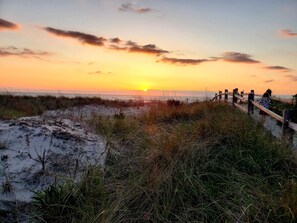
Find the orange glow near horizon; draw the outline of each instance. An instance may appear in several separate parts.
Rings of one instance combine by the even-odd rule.
[[[252,90],[260,94],[268,88],[272,88],[273,94],[297,94],[297,75],[296,50],[297,33],[296,26],[297,16],[296,12],[297,4],[292,1],[276,1],[272,4],[257,3],[257,7],[266,13],[253,16],[256,3],[252,1],[244,4],[233,2],[194,1],[188,5],[177,1],[175,5],[168,1],[134,1],[129,8],[121,9],[121,1],[61,1],[59,8],[53,1],[45,1],[37,5],[34,0],[29,0],[24,4],[11,1],[1,1],[4,18],[0,18],[0,33],[1,37],[0,56],[0,91],[12,90],[17,91],[40,91],[104,92],[131,91],[146,95],[153,94],[154,90],[173,92],[178,91],[216,91],[237,88],[246,92]],[[142,11],[132,10],[139,8],[147,8],[153,10]],[[288,11],[282,11],[284,4]],[[42,10],[42,17],[31,15],[39,15]],[[278,26],[272,21],[279,21]],[[234,13],[235,6],[238,13]]]
[[[9,88],[18,89],[23,89],[61,91],[86,91],[90,92],[107,91],[120,91],[139,90],[147,94],[151,94],[149,89],[164,90],[190,90],[199,91],[207,89],[210,91],[217,91],[237,87],[247,92],[252,89],[260,93],[269,87],[273,89],[274,93],[283,94],[294,94],[295,90],[293,82],[279,79],[277,83],[272,81],[267,83],[263,83],[269,74],[271,78],[276,78],[278,74],[271,75],[271,72],[262,69],[261,64],[252,66],[243,64],[239,64],[220,62],[202,64],[198,66],[174,66],[167,64],[157,63],[147,56],[140,58],[134,54],[123,57],[114,51],[115,56],[107,55],[114,59],[112,63],[107,60],[96,65],[82,64],[69,64],[61,62],[54,58],[49,61],[32,58],[8,57],[0,59],[0,73],[6,75],[1,77],[0,88],[5,89]],[[131,64],[130,60],[137,62]],[[278,86],[281,81],[283,86]],[[114,67],[115,62],[118,66]],[[255,81],[263,79],[260,82]],[[239,85],[239,79],[241,84]]]
[[[65,41],[61,38],[55,38],[55,41],[64,42],[70,49],[67,53],[61,56],[56,52],[46,58],[38,57],[29,57],[13,55],[0,58],[0,88],[4,89],[15,89],[21,91],[22,89],[58,91],[85,91],[89,92],[110,91],[130,91],[137,90],[147,94],[151,93],[149,89],[173,91],[181,91],[185,90],[194,91],[203,91],[207,89],[210,91],[238,88],[247,92],[253,89],[259,93],[264,92],[266,88],[271,88],[275,94],[295,94],[297,89],[293,81],[289,81],[290,74],[285,74],[281,75],[279,72],[263,69],[265,65],[261,63],[251,64],[218,61],[202,63],[197,65],[181,65],[162,63],[159,58],[150,55],[108,50],[89,46],[87,47],[67,38]],[[292,71],[292,78],[297,71]]]

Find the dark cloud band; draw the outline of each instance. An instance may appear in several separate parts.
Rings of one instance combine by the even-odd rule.
[[[245,63],[250,64],[259,63],[261,62],[251,59],[251,55],[235,52],[226,52],[224,53],[223,53],[222,57],[212,57],[209,59],[183,59],[173,58],[163,57],[160,61],[165,63],[181,65],[195,65],[200,64],[206,62],[217,61],[222,60],[227,62],[238,63]]]
[[[15,30],[19,28],[19,25],[16,24],[0,18],[0,30],[7,29],[11,30]]]
[[[33,50],[26,48],[18,48],[13,46],[9,46],[11,47],[0,48],[0,57],[12,56],[27,57],[33,57],[37,58],[50,56],[54,54],[51,53],[46,51],[39,51]]]
[[[44,27],[42,29],[48,32],[57,36],[68,38],[72,38],[78,40],[80,43],[85,44],[93,45],[94,46],[105,47],[109,49],[122,51],[126,51],[132,53],[141,53],[154,55],[158,55],[166,53],[170,52],[159,48],[155,45],[154,44],[140,45],[132,41],[129,41],[122,43],[123,42],[120,38],[116,37],[117,38],[110,38],[108,41],[106,38],[102,37],[97,37],[97,36],[81,32],[73,31],[68,31],[54,28],[50,27]],[[110,43],[109,47],[104,45],[106,44],[104,43]]]
[[[57,36],[59,36],[77,39],[79,41],[84,44],[87,44],[95,46],[104,46],[104,41],[105,43],[106,39],[102,37],[98,37],[94,35],[84,33],[75,31],[68,31],[57,29],[50,27],[45,27],[44,30]]]
[[[239,63],[246,63],[251,64],[255,63],[259,63],[261,62],[251,59],[251,55],[235,52],[225,52],[221,58],[218,59],[220,59],[228,62]]]
[[[291,69],[281,66],[269,66],[265,67],[265,69],[279,71],[286,72],[293,71]]]
[[[82,44],[87,44],[98,47],[104,47],[110,50],[123,51],[129,53],[139,53],[151,55],[158,57],[162,55],[164,56],[156,62],[160,62],[175,65],[198,65],[207,62],[222,61],[234,63],[257,64],[262,62],[252,59],[251,55],[243,53],[235,52],[227,52],[223,53],[221,57],[211,57],[208,59],[197,59],[187,58],[183,59],[170,57],[164,55],[170,53],[169,51],[160,48],[153,44],[141,45],[135,42],[131,41],[125,41],[117,37],[115,38],[109,38],[99,37],[91,34],[75,31],[70,31],[58,29],[50,27],[44,27],[42,29],[54,35],[74,39],[78,41]],[[264,69],[279,71],[284,72],[291,71],[290,69],[285,67],[279,66],[268,66]]]
[[[169,53],[169,51],[163,50],[157,47],[157,46],[153,44],[150,44],[142,46],[136,45],[135,45],[129,48],[129,52],[140,53],[153,54],[158,55],[166,53]]]
[[[185,59],[173,58],[163,57],[159,62],[169,63],[169,64],[186,65],[195,65],[210,61],[211,60],[205,59]]]

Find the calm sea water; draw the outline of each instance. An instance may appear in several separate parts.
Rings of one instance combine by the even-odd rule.
[[[57,97],[62,96],[71,98],[78,97],[99,97],[103,99],[116,100],[141,100],[147,102],[147,101],[158,100],[165,101],[171,99],[190,102],[197,101],[202,101],[209,100],[213,98],[216,92],[204,91],[168,91],[150,90],[147,91],[127,91],[105,92],[47,92],[37,92],[33,91],[21,92],[0,92],[0,94],[7,94],[19,96],[55,96]]]

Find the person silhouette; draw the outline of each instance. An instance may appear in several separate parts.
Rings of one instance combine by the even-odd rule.
[[[259,102],[260,105],[267,109],[270,109],[271,103],[271,96],[272,92],[271,89],[267,89],[265,93],[263,95]],[[269,114],[262,110],[261,111],[260,109],[259,114],[262,116],[260,121],[261,121],[262,124],[266,119],[266,118],[268,115]]]

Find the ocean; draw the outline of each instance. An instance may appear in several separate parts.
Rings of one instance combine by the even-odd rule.
[[[206,91],[184,91],[152,90],[142,91],[138,90],[132,91],[116,91],[94,92],[85,92],[79,91],[81,92],[67,91],[0,91],[0,94],[6,94],[18,96],[50,96],[61,97],[61,96],[70,98],[79,97],[98,97],[103,99],[114,100],[127,100],[142,101],[146,102],[159,100],[160,101],[166,101],[171,99],[178,100],[185,102],[205,101],[209,101],[214,97],[217,92],[210,91],[204,90]],[[292,99],[292,95],[275,95],[274,97],[288,100]]]
[[[140,100],[146,102],[158,100],[162,101],[166,101],[171,99],[178,100],[186,102],[203,101],[212,99],[215,95],[215,92],[205,91],[171,91],[151,90],[146,91],[116,91],[110,92],[112,91],[106,92],[82,92],[60,91],[18,91],[20,92],[15,91],[11,91],[7,92],[3,91],[0,94],[8,94],[16,96],[49,96],[62,97],[60,96],[72,98],[77,97],[99,97],[103,99],[114,100],[135,100],[139,101]]]

